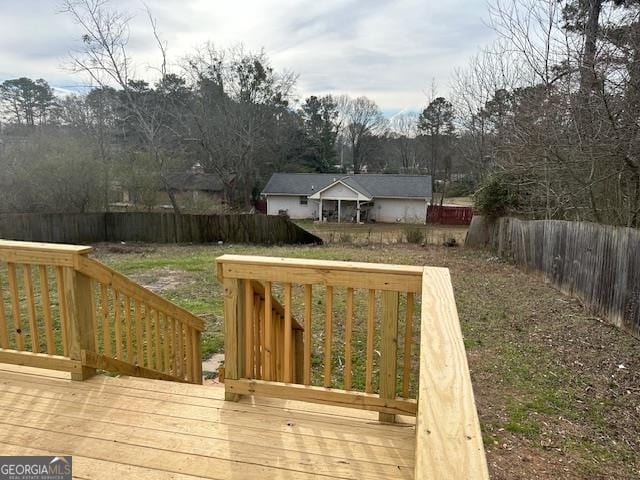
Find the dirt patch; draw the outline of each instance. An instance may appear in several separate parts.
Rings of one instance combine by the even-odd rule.
[[[131,279],[146,288],[157,294],[180,288],[184,288],[195,283],[195,279],[187,272],[162,267],[164,268],[154,268],[141,273],[130,275]]]

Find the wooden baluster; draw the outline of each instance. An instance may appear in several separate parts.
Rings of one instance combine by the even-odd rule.
[[[259,379],[266,379],[266,342],[265,338],[266,333],[265,318],[265,304],[264,299],[261,298],[259,303],[260,339],[260,374]]]
[[[332,355],[333,316],[333,286],[326,286],[325,317],[325,331],[324,354],[324,376],[323,383],[324,387],[331,387]]]
[[[39,339],[38,324],[36,316],[35,301],[34,296],[31,265],[22,264],[24,288],[25,286],[25,298],[27,305],[27,310],[29,322],[31,338],[31,348],[33,353],[39,353],[40,350],[39,345]]]
[[[295,348],[293,344],[292,327],[292,286],[289,282],[284,285],[284,354],[284,382],[291,383],[293,382],[293,353],[292,349]]]
[[[191,332],[191,339],[193,356],[194,360],[193,365],[193,381],[198,384],[202,384],[202,363],[200,335],[199,331],[192,327]]]
[[[183,325],[183,334],[185,342],[186,373],[187,380],[190,382],[193,382],[193,370],[194,356],[193,345],[191,341],[191,327],[187,325]]]
[[[176,337],[177,335],[176,324],[176,320],[172,316],[171,321],[170,331],[171,343],[171,348],[173,363],[172,368],[172,372],[174,376],[179,376],[178,354],[177,345],[177,341]]]
[[[122,360],[122,344],[121,319],[121,302],[120,295],[118,291],[114,289],[113,292],[114,323],[115,329],[115,337],[116,355],[119,360]]]
[[[414,292],[408,292],[406,298],[406,311],[405,332],[404,341],[403,364],[403,387],[402,394],[404,398],[409,398],[411,363],[411,358],[413,338],[413,327],[414,305]]]
[[[97,308],[96,297],[100,295],[99,290],[99,284],[98,286],[94,280],[90,280],[90,307],[92,312],[93,325],[94,341],[97,348],[100,344],[99,337],[99,333],[97,325],[98,312]]]
[[[345,309],[345,352],[344,377],[344,390],[351,390],[352,386],[352,334],[353,328],[352,324],[353,320],[353,310],[354,288],[347,288],[346,304]]]
[[[41,300],[43,308],[43,312],[45,325],[45,332],[47,351],[48,354],[52,355],[56,353],[56,348],[54,335],[52,315],[47,271],[47,267],[42,264],[39,268],[39,279],[41,295]],[[3,314],[4,307],[3,303],[0,303],[1,313]],[[2,294],[0,289],[0,298]],[[2,319],[0,317],[0,324]]]
[[[176,360],[177,374],[180,378],[184,378],[184,357],[183,344],[182,337],[183,339],[182,330],[182,325],[180,321],[176,320],[176,327],[175,331],[176,341]]]
[[[160,327],[159,322],[160,312],[154,309],[153,322],[152,326],[154,337],[155,359],[155,369],[162,372],[162,359],[160,343]]]
[[[17,281],[16,266],[14,263],[7,263],[8,273],[8,282],[11,300],[14,330],[16,341],[16,349],[20,351],[24,351],[24,340],[21,321],[20,303],[18,285]]]
[[[312,330],[312,285],[306,284],[304,287],[304,345],[303,385],[310,385],[311,381],[311,352]]]
[[[170,374],[171,369],[170,360],[170,330],[171,332],[169,315],[165,314],[163,316],[164,320],[163,339],[164,366],[164,373]]]
[[[245,333],[245,357],[244,378],[255,378],[254,367],[255,362],[254,357],[254,348],[253,344],[254,336],[254,304],[253,306],[254,295],[253,288],[250,281],[248,280],[244,282],[245,318],[244,335]]]
[[[254,294],[253,306],[253,319],[255,332],[254,343],[255,379],[262,379],[261,366],[262,354],[261,347],[262,343],[261,322],[261,300],[258,294]]]
[[[265,290],[264,299],[264,322],[265,332],[264,347],[265,353],[263,367],[264,379],[268,381],[273,379],[273,370],[272,370],[274,362],[273,353],[273,328],[271,282],[265,282],[264,285]],[[227,318],[225,314],[225,319]]]
[[[152,322],[153,310],[146,304],[145,313],[145,327],[144,338],[146,354],[146,366],[152,369],[154,368],[153,361],[153,354],[152,347],[153,343],[152,332]]]
[[[132,364],[134,360],[133,343],[133,335],[131,321],[131,300],[129,296],[125,296],[124,300],[125,316],[125,331],[126,341],[127,361]]]
[[[380,376],[380,383],[379,394],[381,398],[390,399],[396,399],[397,377],[397,344],[398,328],[399,294],[397,291],[384,291],[383,295],[382,312],[382,328],[381,351]],[[379,413],[379,420],[382,422],[389,422],[391,423],[395,421],[395,415],[387,413]]]
[[[6,349],[9,347],[7,323],[6,321],[5,308],[4,294],[2,286],[2,282],[0,278],[0,348]]]
[[[143,306],[140,301],[140,300],[135,299],[135,310],[136,344],[136,348],[137,366],[144,366],[143,348],[142,327],[142,308]]]
[[[111,341],[111,337],[109,321],[109,290],[107,284],[101,284],[101,306],[102,326],[103,344],[104,354],[109,357],[112,357]]]
[[[303,381],[304,355],[304,331],[301,329],[295,329],[294,332],[293,345],[294,343],[294,363],[293,368],[294,382],[300,385]]]
[[[281,348],[280,323],[281,317],[275,312],[275,308],[272,313],[273,327],[273,356],[272,354],[273,363],[272,367],[273,375],[272,380],[277,381],[282,381],[281,373],[280,369],[281,365],[280,358]]]
[[[66,303],[66,299],[64,293],[64,282],[63,267],[59,266],[56,269],[56,278],[59,316],[61,337],[62,341],[63,353],[64,356],[69,356],[68,326],[68,311]]]
[[[375,324],[375,290],[371,289],[368,292],[367,326],[366,362],[365,377],[365,393],[373,393],[373,364],[374,346]]]

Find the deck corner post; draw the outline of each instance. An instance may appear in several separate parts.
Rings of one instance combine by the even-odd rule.
[[[81,381],[89,378],[96,374],[96,369],[87,365],[83,361],[83,351],[90,352],[96,352],[94,325],[91,297],[93,295],[90,278],[71,267],[65,267],[64,272],[64,294],[66,298],[68,321],[69,355],[72,360],[82,361],[81,371],[71,373],[72,380]]]
[[[399,306],[399,293],[396,291],[383,291],[382,314],[382,326],[380,380],[379,394],[381,398],[391,400],[396,399],[397,377],[397,349]],[[389,413],[379,412],[379,421],[390,423],[395,423],[395,414]]]
[[[223,278],[224,296],[224,334],[225,340],[224,344],[225,352],[225,379],[236,380],[240,379],[240,369],[243,359],[243,345],[242,338],[244,315],[244,302],[240,301],[240,292],[244,292],[244,280],[229,278]],[[240,395],[229,391],[229,387],[225,385],[225,400],[230,401],[239,401]]]

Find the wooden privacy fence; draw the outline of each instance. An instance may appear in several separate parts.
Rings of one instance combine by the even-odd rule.
[[[435,205],[429,205],[427,209],[427,222],[429,223],[453,225],[470,225],[473,215],[473,211],[472,207],[445,206]]]
[[[322,243],[321,239],[306,231],[287,219],[273,216],[241,214],[233,215],[176,215],[172,213],[137,212],[110,212],[105,213],[51,214],[0,214],[0,238],[28,241],[72,243],[92,243],[104,241],[131,241],[161,243],[208,243],[220,241],[238,243],[279,244],[295,244]]]
[[[0,240],[0,362],[69,371],[74,379],[84,379],[100,369],[133,376],[197,383],[202,383],[200,345],[200,335],[204,328],[202,320],[89,257],[92,247],[7,241]]]
[[[532,271],[542,272],[545,280],[566,294],[579,298],[592,313],[601,315],[620,328],[640,337],[640,232],[634,229],[583,222],[572,222],[551,220],[527,221],[511,218],[503,218],[493,221],[480,217],[474,217],[468,235],[466,244],[472,246],[489,247],[498,254]]]
[[[236,400],[242,395],[269,396],[377,411],[381,421],[394,422],[398,414],[416,416],[416,478],[449,478],[488,479],[486,463],[465,353],[448,271],[438,268],[297,259],[224,255],[217,259],[218,277],[224,287],[225,347],[225,390],[227,400]]]

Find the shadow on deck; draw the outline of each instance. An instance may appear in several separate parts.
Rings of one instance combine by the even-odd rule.
[[[397,425],[378,424],[376,412],[265,398],[246,398],[238,402],[225,402],[223,388],[127,377],[95,376],[83,382],[70,381],[68,373],[0,364],[0,425],[3,434],[0,440],[0,451],[5,455],[73,455],[73,473],[76,478],[141,478],[148,479],[183,478],[248,479],[263,478],[292,479],[333,478],[373,479],[413,479],[415,440],[415,427],[410,423],[415,419],[402,417]]]

